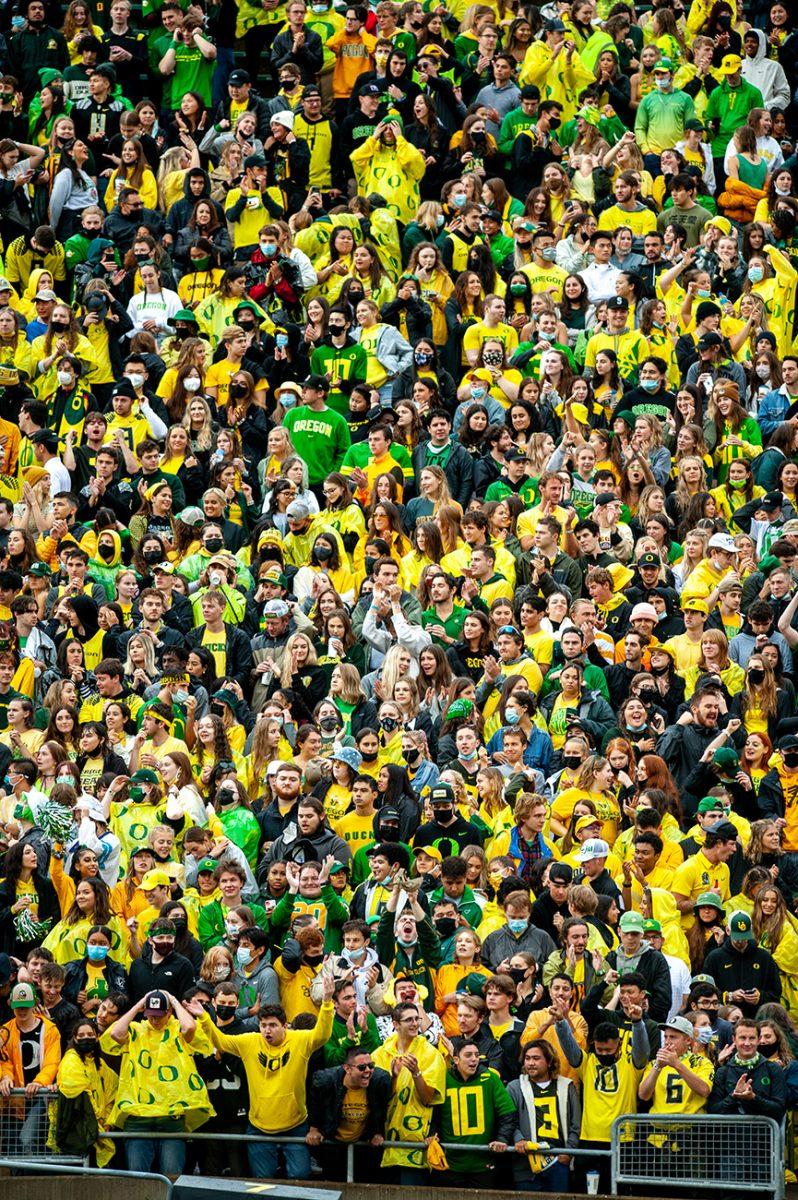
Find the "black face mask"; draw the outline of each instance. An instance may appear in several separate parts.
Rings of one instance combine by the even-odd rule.
[[[361,749],[359,752],[363,762],[370,763],[375,762],[378,757],[378,752],[367,753]]]
[[[652,675],[657,676],[663,676],[668,673],[669,668],[668,663],[664,665],[656,668],[652,666],[650,668]]]
[[[436,807],[433,811],[433,818],[436,823],[441,824],[446,824],[452,819],[453,813],[453,807]]]
[[[339,727],[338,721],[335,716],[330,716],[319,719],[318,724],[322,732],[329,733],[335,732]]]
[[[156,549],[153,549],[142,552],[142,558],[145,563],[153,564],[162,561],[163,557],[162,551]]]
[[[647,705],[653,703],[656,695],[655,690],[646,688],[639,691],[638,696],[642,704]]]
[[[556,117],[549,120],[549,129],[553,132],[560,128],[561,124],[561,119]]]
[[[91,229],[93,230],[82,229],[82,235],[88,240],[93,240],[99,236],[100,230]]]
[[[187,927],[187,921],[183,919],[170,918],[173,924],[178,935],[186,931]]]
[[[566,755],[562,757],[563,767],[570,770],[574,770],[578,769],[582,761],[580,757],[575,755]]]
[[[256,325],[254,321],[244,321],[238,320],[239,327],[249,333],[255,329]]]
[[[413,748],[404,753],[405,760],[409,763],[413,763],[417,761],[420,756],[420,752],[417,748]]]
[[[510,975],[510,976],[516,984],[520,984],[524,980],[526,973],[526,968],[509,968],[506,973]]]
[[[155,950],[161,957],[165,959],[171,956],[174,952],[174,943],[164,946],[154,942],[153,945]]]
[[[597,1060],[602,1067],[612,1067],[617,1061],[617,1055],[613,1054],[596,1054]]]
[[[235,1005],[216,1005],[216,1012],[218,1019],[223,1021],[232,1019],[235,1017],[237,1009]]]
[[[765,672],[763,668],[749,668],[748,675],[749,681],[753,684],[759,684],[763,682],[765,677]]]
[[[774,1043],[768,1044],[764,1044],[760,1043],[758,1046],[759,1053],[766,1058],[772,1058],[778,1056],[779,1052],[779,1048],[778,1043]]]
[[[234,398],[239,398],[247,395],[248,389],[245,383],[231,383],[229,387],[229,395]]]
[[[333,552],[331,547],[321,545],[314,548],[313,555],[316,560],[323,563],[329,561],[332,557]]]
[[[66,322],[62,322],[50,321],[50,327],[53,332],[61,332],[65,331],[69,329],[69,324]]]
[[[366,555],[364,558],[364,562],[367,575],[370,575],[377,560],[375,556]]]
[[[329,332],[331,336],[340,336],[346,333],[346,325],[329,325]]]
[[[109,562],[114,556],[114,545],[102,544],[98,548],[98,553],[101,558]]]
[[[81,1057],[86,1057],[95,1052],[98,1046],[98,1039],[94,1038],[80,1038],[75,1041],[75,1049]]]
[[[364,292],[357,292],[351,289],[348,294],[348,298],[350,303],[355,307],[360,301],[364,299]]]
[[[434,922],[435,928],[440,938],[445,939],[451,937],[454,933],[458,924],[456,918],[439,918]]]
[[[215,553],[222,549],[224,545],[223,538],[214,536],[206,539],[204,543],[205,549],[212,553]]]
[[[310,955],[306,954],[303,959],[307,965],[313,968],[317,967],[323,962],[324,956],[323,954],[315,955]]]

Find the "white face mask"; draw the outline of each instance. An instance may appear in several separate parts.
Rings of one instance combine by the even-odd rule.
[[[197,392],[200,388],[201,384],[199,379],[193,377],[189,377],[184,380],[184,389],[188,392]]]
[[[757,376],[764,381],[770,379],[770,367],[765,363],[755,365],[755,371]]]
[[[58,382],[63,387],[67,387],[72,383],[73,377],[70,371],[60,370],[57,373]]]
[[[139,373],[133,373],[128,376],[128,378],[132,386],[137,390],[143,387],[144,381],[144,376]]]

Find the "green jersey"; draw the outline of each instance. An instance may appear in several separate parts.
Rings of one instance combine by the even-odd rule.
[[[366,382],[368,359],[366,351],[358,342],[348,341],[344,346],[338,347],[328,344],[319,345],[312,353],[310,367],[312,373],[329,377],[331,387],[327,399],[329,407],[344,417],[348,417],[348,398],[354,384]]]
[[[447,1071],[445,1096],[440,1111],[440,1141],[445,1144],[484,1145],[496,1139],[511,1142],[512,1138],[515,1106],[497,1073],[489,1068],[477,1071],[476,1075],[467,1081],[462,1079],[455,1067]],[[484,1154],[447,1150],[446,1155],[450,1170],[459,1172],[472,1171],[481,1175],[485,1170]]]
[[[454,642],[460,639],[464,622],[470,610],[459,604],[455,604],[451,614],[443,621],[432,606],[422,613],[422,625],[424,629],[436,625],[442,625],[448,637]],[[451,643],[441,640],[437,635],[431,635],[434,643],[445,648]]]
[[[310,485],[320,484],[332,471],[338,470],[351,442],[348,424],[341,414],[326,406],[318,411],[304,405],[288,411],[282,423],[288,431],[295,451],[307,465]]]

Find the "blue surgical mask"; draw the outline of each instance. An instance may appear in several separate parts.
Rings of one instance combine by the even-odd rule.
[[[252,956],[251,948],[247,947],[238,947],[236,950],[236,960],[239,965],[246,966],[250,964]]]
[[[554,261],[556,256],[556,247],[553,246],[547,247],[541,250],[541,257],[547,261]]]
[[[750,282],[755,283],[760,282],[764,276],[764,271],[762,267],[757,265],[748,267],[747,276]]]
[[[698,288],[696,293],[698,297],[702,299],[706,299],[711,297],[711,289],[703,288]]]
[[[695,1035],[695,1040],[703,1045],[707,1045],[714,1039],[715,1034],[710,1024],[708,1026],[697,1029]]]
[[[456,194],[450,197],[451,201],[456,207],[461,208],[465,206],[467,202],[467,196],[464,194]]]
[[[644,379],[646,380],[640,380],[640,386],[645,390],[649,392],[653,392],[657,390],[659,386],[659,380]]]
[[[486,394],[486,389],[483,387],[476,387],[472,386],[471,395],[473,400],[481,400]]]
[[[103,962],[109,953],[109,949],[107,946],[97,945],[89,945],[87,948],[87,958],[92,962]]]
[[[523,919],[516,919],[510,920],[508,919],[507,923],[510,930],[514,935],[519,935],[525,931],[528,925],[527,921]]]
[[[520,721],[520,714],[515,710],[510,710],[505,712],[505,723],[511,726],[518,725]]]
[[[287,347],[289,343],[289,339],[287,335],[279,333],[275,335],[275,343],[278,348],[283,348]]]
[[[436,218],[436,224],[438,228],[442,228],[445,223],[445,218],[443,214],[438,214]]]
[[[553,332],[549,331],[539,330],[538,335],[542,340],[553,341],[555,336]]]
[[[656,87],[661,91],[669,91],[672,85],[672,82],[670,78],[656,77],[655,80]]]
[[[295,392],[291,391],[287,391],[280,394],[279,397],[280,402],[285,410],[295,407],[297,403],[297,396]]]
[[[266,241],[265,240],[260,242],[260,249],[265,256],[270,257],[276,254],[277,250],[277,243]]]

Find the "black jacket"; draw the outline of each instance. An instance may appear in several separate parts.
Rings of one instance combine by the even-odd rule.
[[[757,946],[753,941],[746,944],[746,949],[741,953],[731,948],[731,939],[727,936],[722,944],[709,952],[704,961],[703,971],[712,977],[721,992],[727,994],[735,990],[756,988],[760,994],[757,1003],[737,1002],[746,1017],[753,1018],[762,1004],[780,1001],[782,992],[780,973],[772,956],[766,949]]]
[[[246,694],[251,694],[250,685],[250,673],[253,667],[251,640],[236,627],[225,622],[224,624],[226,639],[226,677],[234,678],[241,686]],[[189,633],[187,641],[190,648],[201,646],[205,630],[205,624]]]
[[[717,1067],[708,1104],[708,1112],[713,1113],[746,1116],[763,1116],[770,1117],[779,1122],[784,1118],[786,1107],[786,1088],[784,1071],[780,1066],[760,1056],[755,1064],[736,1064],[733,1058]],[[743,1100],[733,1096],[734,1088],[743,1074],[749,1077],[755,1095],[753,1100]]]
[[[289,27],[281,31],[273,41],[270,55],[272,66],[278,70],[289,63],[297,67],[301,73],[303,84],[316,83],[316,77],[321,70],[323,61],[323,46],[319,34],[309,28],[304,28],[304,44],[296,51],[293,47],[294,37]]]
[[[18,939],[15,924],[15,915],[10,910],[17,900],[15,888],[5,879],[0,884],[0,951],[24,960],[26,955],[41,939],[34,942],[23,942]],[[61,920],[60,904],[54,887],[50,880],[39,874],[34,874],[32,881],[38,897],[38,915],[40,921],[51,920],[51,928]]]
[[[270,135],[270,111],[267,101],[251,92],[249,97],[246,111],[252,112],[256,117],[256,136],[263,143]],[[228,95],[220,101],[214,116],[215,123],[225,120],[230,121],[230,114],[232,103],[232,98]]]
[[[649,1014],[653,1021],[666,1022],[672,1003],[672,988],[668,964],[662,952],[647,948],[640,957],[633,969],[645,979],[649,1000]],[[612,950],[606,957],[607,966],[620,971],[617,961],[618,951]]]
[[[453,441],[448,460],[443,468],[453,500],[460,504],[465,509],[473,493],[473,460],[462,445]],[[428,464],[426,443],[421,443],[413,453],[413,466],[416,479],[420,479],[420,472]],[[437,456],[430,455],[429,464],[435,463]]]
[[[79,992],[85,989],[88,977],[87,959],[71,961],[65,965],[66,977],[63,989],[63,997],[76,1004]],[[115,992],[127,993],[127,975],[123,967],[117,962],[110,958],[106,958],[104,965],[105,977],[108,993]]]
[[[182,1000],[186,992],[194,983],[194,969],[188,959],[178,954],[173,954],[157,965],[152,962],[153,951],[151,943],[145,943],[141,956],[132,964],[129,976],[129,997],[133,1005],[153,989],[168,991],[178,999]]]
[[[343,1065],[317,1071],[313,1076],[312,1086],[308,1091],[308,1117],[310,1125],[318,1129],[326,1139],[333,1140],[341,1123],[345,1093]],[[375,1068],[366,1089],[367,1113],[366,1122],[360,1140],[368,1141],[375,1135],[384,1133],[388,1105],[392,1096],[393,1084],[391,1074],[380,1068]]]

